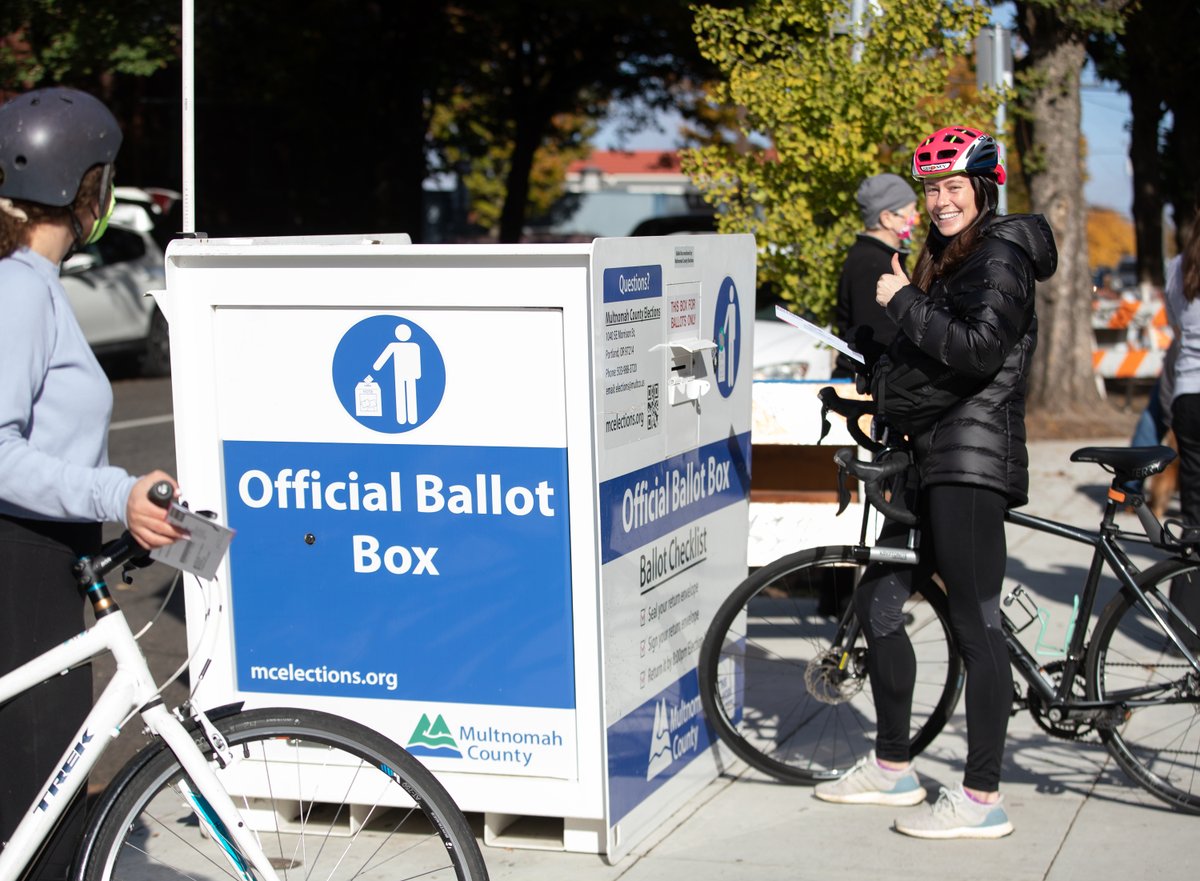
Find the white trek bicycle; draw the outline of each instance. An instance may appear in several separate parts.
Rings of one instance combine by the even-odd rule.
[[[487,871],[475,837],[461,812],[435,777],[400,746],[364,726],[336,716],[303,709],[241,709],[240,704],[204,712],[190,703],[168,711],[134,634],[103,581],[106,573],[136,567],[141,550],[127,533],[75,567],[78,583],[95,610],[95,626],[0,678],[0,703],[107,651],[114,655],[117,670],[0,856],[0,881],[19,881],[50,841],[67,812],[86,810],[84,832],[72,871],[72,881],[181,878],[286,881],[290,879],[450,879],[486,881]],[[152,738],[91,805],[84,805],[83,783],[110,741],[137,714]],[[173,491],[165,482],[152,489],[151,496],[166,507]],[[199,646],[209,646],[215,614],[209,614]]]

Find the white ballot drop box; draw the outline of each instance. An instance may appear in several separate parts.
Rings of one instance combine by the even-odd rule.
[[[433,769],[465,811],[483,813],[488,843],[562,848],[619,857],[716,775],[721,761],[700,706],[695,668],[701,640],[718,603],[746,573],[755,245],[750,235],[604,239],[578,245],[414,246],[403,236],[175,240],[167,250],[167,287],[155,295],[170,325],[178,470],[185,497],[237,531],[217,584],[226,614],[213,646],[193,662],[198,705],[307,706],[349,716],[393,738]],[[189,596],[188,637],[195,648],[204,612]]]

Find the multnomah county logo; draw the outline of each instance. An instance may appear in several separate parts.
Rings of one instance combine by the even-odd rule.
[[[647,781],[651,780],[671,765],[673,760],[669,719],[669,712],[666,700],[662,699],[656,703],[646,776]]]
[[[445,389],[445,364],[437,345],[427,332],[412,320],[393,315],[376,315],[358,322],[344,334],[334,353],[332,372],[335,391],[346,412],[362,425],[381,433],[401,433],[414,429],[428,420],[440,405]]]
[[[438,714],[433,722],[423,713],[406,746],[407,750],[414,755],[447,758],[462,758],[462,754],[442,715]]]
[[[688,699],[680,698],[671,700],[665,697],[661,698],[656,702],[647,763],[646,780],[651,780],[668,770],[677,759],[681,759],[686,763],[697,752],[700,743],[701,705],[699,694]]]

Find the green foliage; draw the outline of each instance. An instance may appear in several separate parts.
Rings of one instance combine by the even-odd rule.
[[[1119,34],[1123,30],[1125,13],[1136,4],[1128,0],[1017,0],[1017,16],[1030,14],[1039,15],[1051,15],[1060,29],[1081,35],[1100,34]]]
[[[146,0],[5,0],[0,9],[0,90],[21,91],[35,87],[61,84],[95,88],[103,77],[114,74],[145,77],[161,69],[178,54],[179,18],[178,5]]]
[[[710,203],[720,208],[720,230],[755,233],[758,241],[760,282],[774,283],[784,298],[795,302],[823,322],[831,317],[841,263],[862,221],[853,196],[861,179],[887,170],[905,176],[918,138],[946,124],[972,124],[990,128],[996,96],[976,97],[970,89],[957,94],[947,88],[955,62],[971,51],[971,41],[988,20],[989,8],[966,0],[881,0],[882,12],[866,20],[859,61],[851,59],[855,40],[847,32],[847,0],[761,0],[744,10],[696,6],[694,27],[702,54],[719,69],[723,77],[709,89],[709,101],[740,108],[736,118],[741,144],[730,138],[685,152],[684,166]]]

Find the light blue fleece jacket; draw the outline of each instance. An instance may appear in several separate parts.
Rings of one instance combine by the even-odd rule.
[[[58,266],[35,252],[23,248],[0,262],[0,325],[4,329],[0,346],[0,513],[30,518],[71,521],[125,521],[127,501],[136,479],[107,461],[107,437],[112,408],[112,390],[75,317],[58,276]]]
[[[1182,256],[1175,256],[1168,267],[1168,277],[1164,293],[1169,319],[1179,341],[1179,351],[1175,366],[1174,396],[1200,393],[1200,295],[1189,303],[1184,294],[1183,285]]]

